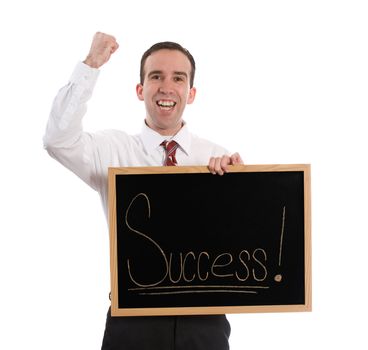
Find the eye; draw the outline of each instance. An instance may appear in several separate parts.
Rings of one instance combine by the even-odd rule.
[[[174,79],[175,82],[184,82],[185,80],[183,76],[175,76]]]
[[[158,74],[153,74],[155,75],[151,75],[151,80],[160,80],[161,78],[162,77]]]

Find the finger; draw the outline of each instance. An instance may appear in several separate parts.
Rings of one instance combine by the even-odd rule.
[[[119,44],[116,42],[114,42],[111,47],[111,54],[112,54],[119,48]]]
[[[229,156],[225,155],[221,158],[221,160],[220,165],[222,170],[224,171],[222,172],[227,172],[228,170],[228,166],[231,162],[231,158]]]
[[[217,157],[215,160],[215,173],[219,175],[223,175],[224,173],[224,172],[221,165],[222,159],[222,157]]]
[[[239,164],[244,164],[242,159],[240,155],[238,154],[240,153],[234,153],[230,158],[230,164],[234,165]]]
[[[211,157],[209,163],[208,167],[209,171],[213,174],[216,174],[215,169],[215,158],[213,157]]]

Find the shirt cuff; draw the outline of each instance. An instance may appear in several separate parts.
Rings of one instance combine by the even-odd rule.
[[[78,62],[70,79],[70,82],[81,86],[87,89],[93,89],[95,85],[100,72],[98,69],[90,67],[82,62]]]

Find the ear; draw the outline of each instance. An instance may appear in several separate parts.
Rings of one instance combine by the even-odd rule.
[[[140,101],[144,101],[143,90],[143,85],[141,84],[137,84],[136,89],[137,96]]]
[[[196,89],[197,88],[193,87],[191,88],[190,88],[187,101],[187,104],[192,104],[194,101],[196,94]]]

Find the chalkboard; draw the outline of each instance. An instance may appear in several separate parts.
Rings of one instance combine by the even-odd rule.
[[[310,196],[310,165],[261,165],[245,166],[231,166],[230,171],[222,176],[210,174],[207,167],[155,167],[109,168],[109,212],[111,267],[111,308],[113,316],[208,314],[231,313],[297,311],[311,311]]]

